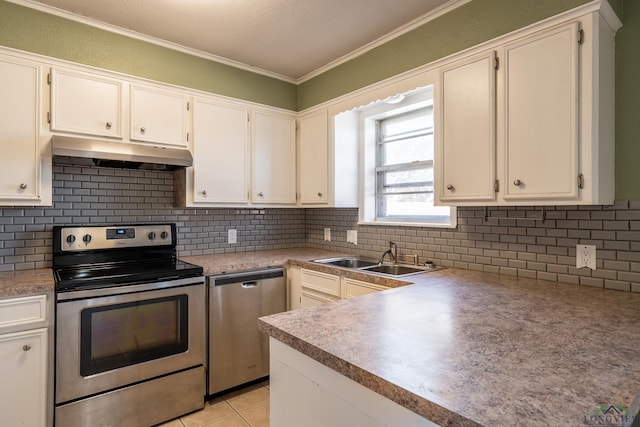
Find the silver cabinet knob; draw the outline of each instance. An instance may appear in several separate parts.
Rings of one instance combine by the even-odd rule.
[[[264,198],[263,192],[259,192],[258,194],[257,192],[257,196],[262,198],[263,196]]]
[[[20,189],[24,190],[28,188],[28,185],[25,183],[21,183],[19,187]]]
[[[24,351],[29,351],[31,349],[31,345],[27,344],[25,344],[25,346],[24,344],[22,348],[23,350]]]
[[[455,190],[454,189],[454,186],[450,184],[448,184],[446,188],[451,191]]]
[[[318,197],[322,197],[323,193],[321,192],[319,192],[317,193]]]
[[[108,121],[110,122],[106,122],[106,127],[107,129],[111,129],[113,124],[111,123],[113,122]]]
[[[206,197],[207,193],[206,190],[203,190],[202,193],[202,195]]]
[[[514,180],[514,184],[515,186],[519,186],[523,183],[518,179],[515,179],[517,180]]]
[[[140,133],[143,134],[145,134],[146,129],[144,128],[146,127],[141,127],[140,129]]]

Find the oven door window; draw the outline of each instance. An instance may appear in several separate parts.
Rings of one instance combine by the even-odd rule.
[[[81,376],[87,376],[184,352],[188,350],[188,298],[186,294],[168,297],[83,309],[81,313]]]

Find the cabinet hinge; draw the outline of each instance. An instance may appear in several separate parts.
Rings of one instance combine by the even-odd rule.
[[[496,55],[494,65],[494,69],[497,70],[499,69],[499,66],[500,62],[498,57]]]
[[[584,43],[584,30],[582,29],[581,28],[578,32],[578,44],[581,45]]]
[[[190,102],[187,102],[187,111],[190,111]]]
[[[496,179],[494,182],[494,192],[499,192],[499,180]]]
[[[47,122],[50,123],[51,123],[51,113],[49,112],[47,112]]]
[[[51,73],[47,73],[47,84],[50,85],[51,85],[52,81]]]
[[[584,176],[583,174],[579,174],[577,180],[578,187],[579,189],[583,189],[584,187]]]
[[[247,112],[247,122],[250,122],[250,114],[251,113]]]
[[[187,132],[186,135],[186,141],[189,142],[189,132]]]

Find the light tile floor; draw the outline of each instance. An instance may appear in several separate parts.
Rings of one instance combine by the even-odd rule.
[[[236,391],[230,392],[205,403],[205,408],[201,410],[160,425],[159,427],[269,427],[269,383],[267,382],[251,385]]]

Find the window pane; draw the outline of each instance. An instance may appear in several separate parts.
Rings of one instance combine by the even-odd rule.
[[[388,191],[388,186],[403,186],[404,183],[408,186],[419,184],[422,186],[432,186],[433,178],[433,168],[425,168],[423,169],[405,170],[401,171],[381,172],[383,175],[383,187]]]
[[[382,144],[382,161],[381,165],[388,165],[395,164],[410,163],[414,161],[433,160],[433,135],[431,134],[390,142],[386,142]]]
[[[380,121],[382,139],[391,139],[395,137],[402,136],[403,134],[415,132],[421,130],[425,132],[433,127],[433,119],[432,109],[422,109]]]
[[[449,207],[433,207],[433,193],[424,193],[422,194],[398,195],[385,195],[381,196],[381,211],[380,216],[385,217],[405,218],[426,217],[437,220],[440,219],[444,220],[449,218]]]

